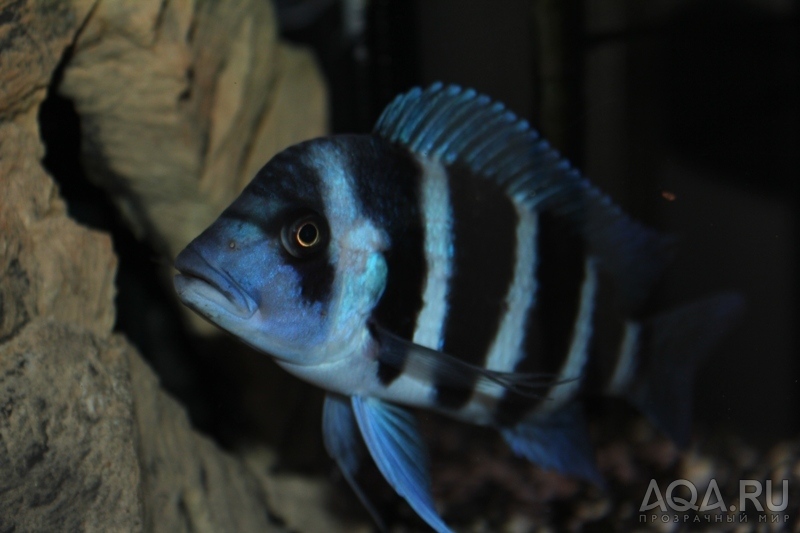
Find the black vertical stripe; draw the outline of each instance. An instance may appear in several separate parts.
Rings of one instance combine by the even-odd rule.
[[[315,210],[321,213],[324,209],[324,201],[321,190],[321,179],[314,163],[309,156],[312,147],[325,141],[318,139],[300,143],[290,147],[278,154],[258,172],[253,180],[245,189],[240,197],[244,197],[246,193],[252,194],[259,202],[270,201],[279,198],[289,204],[296,203]],[[260,207],[262,213],[270,211],[263,209],[263,204],[250,207],[256,208]],[[231,207],[236,206],[240,200],[237,200]]]
[[[301,299],[307,303],[322,302],[328,302],[331,296],[335,275],[335,267],[330,262],[328,254],[323,254],[319,258],[307,259],[294,259],[290,263],[300,275]]]
[[[586,272],[586,247],[584,241],[562,220],[548,213],[540,213],[539,218],[536,276],[538,285],[535,306],[529,316],[524,344],[525,356],[515,368],[515,372],[546,374],[555,378],[567,358],[572,337],[580,306],[581,290]],[[531,400],[507,391],[496,408],[495,419],[499,425],[514,425],[541,401],[547,401],[546,398]]]
[[[517,225],[519,221],[515,206],[503,189],[490,180],[475,175],[463,167],[448,168],[448,174],[453,222],[453,246],[454,254],[452,274],[447,297],[448,310],[443,332],[443,351],[471,364],[483,366],[487,355],[506,311],[506,295],[513,281]],[[435,379],[437,404],[447,408],[457,409],[468,403],[473,391],[471,387],[455,388],[444,385],[446,378],[439,374]]]
[[[387,339],[378,334],[374,322],[369,322],[367,326],[371,337],[378,346],[379,357],[378,362],[377,376],[380,382],[385,386],[391,384],[398,376],[402,374],[408,359],[408,353],[405,351],[406,345],[401,345],[397,343],[393,346],[384,345],[387,341]]]
[[[282,228],[310,212],[324,214],[325,208],[321,190],[322,178],[312,157],[318,151],[312,150],[325,140],[313,140],[290,147],[277,155],[260,170],[238,198],[219,217],[235,225],[251,224],[259,228],[268,239],[279,239]],[[307,302],[327,302],[331,295],[335,274],[329,255],[325,252],[305,258],[295,258],[285,251],[284,262],[296,270],[300,278],[301,298]]]
[[[386,231],[390,239],[389,249],[385,252],[388,274],[385,290],[370,319],[404,339],[412,339],[417,317],[423,304],[424,281],[427,269],[424,251],[424,238],[423,221],[420,209],[420,186],[422,167],[407,149],[393,145],[376,136],[361,136],[345,135],[331,138],[342,150],[350,155],[350,171],[353,178],[357,200],[364,216]],[[379,362],[378,377],[384,385],[388,385],[402,373],[402,367]]]

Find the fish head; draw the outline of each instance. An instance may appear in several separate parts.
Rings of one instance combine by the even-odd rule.
[[[175,288],[181,301],[203,317],[257,349],[287,363],[302,365],[322,364],[357,349],[359,332],[365,331],[367,317],[382,293],[385,282],[385,265],[378,246],[372,245],[356,212],[339,190],[347,185],[345,163],[328,144],[319,139],[291,147],[271,160],[216,221],[189,244],[176,258]],[[325,177],[332,173],[345,178],[343,183],[331,185]]]

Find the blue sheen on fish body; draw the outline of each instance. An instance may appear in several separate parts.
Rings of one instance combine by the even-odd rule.
[[[298,273],[277,259],[282,253],[279,242],[269,237],[271,220],[255,216],[260,212],[252,206],[247,195],[243,195],[226,212],[209,231],[204,232],[180,257],[178,263],[184,275],[176,277],[176,287],[180,295],[188,295],[183,301],[227,331],[242,338],[257,348],[288,357],[297,352],[307,353],[315,345],[323,343],[326,321],[320,302],[302,300]],[[226,292],[241,297],[229,300],[232,305],[219,305],[219,311],[213,311],[213,305],[220,303],[212,288],[224,284],[230,287]],[[211,306],[212,311],[202,312]]]
[[[653,316],[642,316],[642,307],[670,257],[671,240],[630,219],[555,152],[525,121],[473,90],[438,84],[401,95],[384,111],[372,135],[345,135],[315,139],[286,149],[266,164],[232,204],[177,256],[175,286],[180,300],[202,316],[269,356],[287,371],[328,391],[323,412],[324,445],[377,523],[382,520],[355,479],[369,457],[397,493],[436,531],[450,531],[433,504],[424,445],[409,407],[436,411],[461,421],[496,428],[515,453],[540,465],[602,485],[584,423],[582,402],[596,394],[625,397],[682,446],[688,443],[692,378],[696,366],[726,331],[742,302],[736,294],[717,295]]]
[[[255,348],[273,355],[280,363],[296,369],[335,364],[337,355],[342,357],[360,350],[366,341],[361,327],[383,291],[386,267],[380,254],[382,235],[359,216],[351,204],[335,201],[328,207],[322,205],[320,184],[309,178],[324,168],[336,168],[331,154],[316,151],[327,142],[319,139],[273,160],[212,225],[188,246],[176,259],[176,267],[181,273],[176,279],[176,289],[185,304]],[[325,246],[304,257],[295,257],[286,249],[282,234],[288,223],[314,215]],[[304,158],[305,167],[296,163],[293,156],[298,151],[309,152],[317,156]],[[334,280],[334,270],[338,264],[340,276]],[[340,192],[333,190],[329,196],[334,197]],[[226,296],[227,300],[217,296],[218,291]],[[342,187],[341,182],[330,187]]]

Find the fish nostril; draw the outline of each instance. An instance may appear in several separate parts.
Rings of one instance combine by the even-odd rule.
[[[235,250],[237,249],[237,245],[236,241],[232,240],[228,243],[228,248],[231,250]]]

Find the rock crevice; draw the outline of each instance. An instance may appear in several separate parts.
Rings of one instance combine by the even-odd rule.
[[[80,226],[70,218],[54,182],[41,165],[44,152],[36,116],[58,69],[64,68],[59,92],[72,101],[80,117],[84,168],[90,179],[108,191],[130,225],[168,258],[211,221],[262,163],[281,147],[324,132],[326,94],[310,54],[278,42],[271,6],[262,0],[242,0],[232,3],[194,0],[128,2],[120,0],[0,0],[0,531],[282,531],[293,518],[270,507],[278,483],[268,474],[272,455],[267,449],[244,457],[224,451],[192,428],[182,406],[160,388],[158,378],[124,337],[113,332],[116,260],[109,234]],[[315,512],[336,529],[319,499]]]

